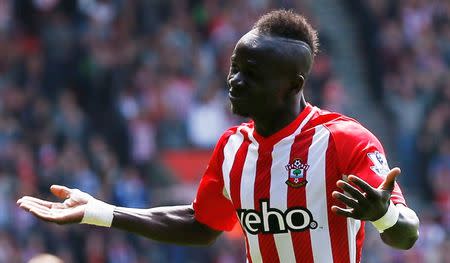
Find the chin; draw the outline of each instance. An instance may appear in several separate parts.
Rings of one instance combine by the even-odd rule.
[[[236,115],[242,117],[249,118],[250,116],[250,114],[246,111],[242,109],[238,109],[240,108],[232,105],[234,104],[231,104],[231,112]]]

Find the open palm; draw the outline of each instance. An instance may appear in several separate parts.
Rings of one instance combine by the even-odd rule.
[[[57,185],[53,185],[49,188],[53,194],[59,198],[66,199],[62,202],[52,202],[29,196],[25,196],[16,201],[19,207],[31,213],[42,220],[59,224],[79,223],[82,220],[87,202],[93,197],[77,189],[71,189],[64,186]]]
[[[344,203],[348,208],[344,208],[334,205],[330,208],[336,214],[357,219],[369,221],[374,221],[382,217],[386,212],[388,210],[390,197],[395,186],[396,179],[402,171],[397,167],[390,170],[387,174],[384,180],[378,188],[373,187],[360,178],[354,175],[348,175],[348,182],[341,180],[337,180],[337,186],[343,190],[343,193],[336,191],[332,192],[332,197]],[[348,183],[351,182],[360,188],[360,190]]]

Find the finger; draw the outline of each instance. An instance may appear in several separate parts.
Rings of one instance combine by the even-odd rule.
[[[34,202],[27,201],[23,201],[20,205],[21,208],[29,212],[38,218],[48,222],[59,223],[57,224],[66,223],[71,223],[65,219],[70,213],[67,209],[63,208],[64,209],[57,209],[53,208],[51,209]],[[80,220],[75,220],[72,222],[80,222]]]
[[[376,189],[360,178],[356,176],[352,175],[348,175],[348,180],[352,182],[363,190],[369,196],[373,196],[377,193],[375,193]]]
[[[383,190],[386,190],[392,192],[394,188],[396,179],[400,174],[401,172],[400,168],[396,167],[389,171],[385,179],[379,188]]]
[[[65,199],[69,198],[72,191],[72,190],[64,186],[58,185],[52,185],[50,188],[51,192],[56,196],[59,198],[64,199]]]
[[[21,208],[30,213],[31,213],[36,216],[40,217],[43,215],[48,215],[49,213],[49,209],[44,207],[44,208],[37,207],[30,203],[24,203],[20,205],[20,209]]]
[[[48,222],[60,223],[63,221],[64,217],[67,213],[66,210],[53,209],[49,209],[45,207],[30,203],[26,203],[23,208],[27,209],[28,211],[38,218]]]
[[[21,202],[25,201],[34,202],[49,208],[51,208],[54,203],[52,202],[47,201],[33,197],[29,196],[25,196],[18,200],[18,203]]]
[[[50,210],[42,207],[36,206],[34,206],[30,208],[29,212],[34,212],[34,214],[45,215],[49,216],[48,215],[52,214]]]
[[[339,192],[335,191],[332,194],[333,198],[337,199],[341,201],[349,207],[353,208],[357,208],[360,206],[358,202],[358,201],[343,194]]]
[[[342,216],[349,217],[357,219],[353,213],[353,209],[344,209],[340,207],[336,206],[332,206],[331,209],[334,213]]]
[[[26,202],[20,202],[20,203],[18,202],[19,207],[27,211],[31,210],[30,209],[29,203],[28,205]]]
[[[51,208],[54,209],[64,209],[68,207],[64,204],[62,203],[53,203]]]
[[[35,216],[45,221],[50,222],[56,222],[56,221],[52,213],[48,211],[43,210],[38,208],[33,208],[28,211],[31,213]]]
[[[34,208],[40,209],[43,210],[51,210],[47,207],[34,202],[25,200],[22,203],[21,201],[20,207],[28,211],[29,211]]]
[[[360,203],[365,201],[366,199],[366,198],[363,193],[362,193],[357,189],[348,183],[344,181],[340,180],[337,181],[337,186],[342,189],[349,194]]]

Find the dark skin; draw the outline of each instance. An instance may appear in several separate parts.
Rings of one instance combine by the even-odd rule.
[[[266,138],[291,123],[306,106],[303,91],[305,79],[313,62],[310,51],[299,43],[281,38],[261,34],[256,30],[252,30],[239,40],[231,57],[231,64],[228,82],[230,90],[229,95],[233,113],[253,119],[256,131]],[[178,244],[197,245],[209,245],[222,233],[196,221],[191,204],[182,206],[162,207],[146,209],[136,209],[117,207],[114,212],[113,227],[138,234],[158,241]],[[343,216],[369,221],[376,220],[386,213],[396,178],[400,173],[399,168],[394,168],[388,174],[385,180],[379,188],[374,188],[354,175],[348,176],[348,182],[340,180],[336,186],[344,191],[333,191],[333,197],[345,204],[346,208],[335,206],[331,208],[333,212]],[[51,190],[54,195],[65,200],[63,203],[51,202],[32,197],[26,196],[18,200],[18,205],[43,220],[60,224],[79,223],[84,215],[84,210],[90,196],[84,193],[62,186],[52,186]],[[381,235],[382,240],[390,246],[402,249],[410,249],[417,239],[419,222],[414,212],[403,205],[396,205],[400,210],[400,218],[394,226],[384,231]]]

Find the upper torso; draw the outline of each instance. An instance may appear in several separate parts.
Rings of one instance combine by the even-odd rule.
[[[215,199],[213,194],[207,194],[212,198],[208,201],[200,194],[205,185],[202,180],[194,208],[200,221],[215,228],[221,229],[220,219],[210,219],[201,212],[213,201],[224,209],[218,212],[229,214],[232,208],[244,230],[246,241],[248,262],[359,262],[364,234],[363,223],[357,220],[336,215],[330,209],[332,205],[340,205],[331,197],[331,193],[337,189],[336,181],[343,178],[344,174],[355,173],[374,186],[378,186],[387,168],[381,145],[375,137],[354,120],[335,113],[330,113],[308,105],[295,121],[272,136],[264,137],[258,135],[252,122],[229,129],[219,142],[205,177],[217,178],[217,189],[222,188],[221,197]],[[394,202],[405,203],[398,186],[393,197]],[[213,191],[210,184],[208,191]],[[207,208],[212,212],[213,208]]]

